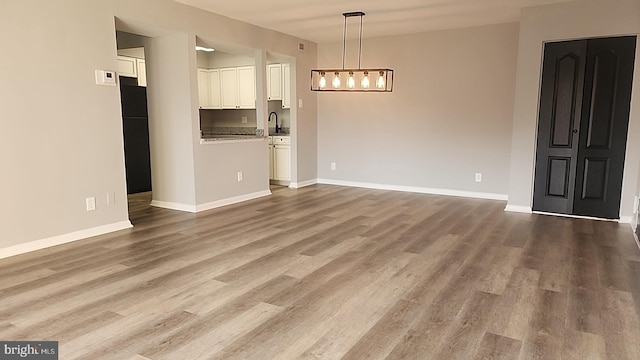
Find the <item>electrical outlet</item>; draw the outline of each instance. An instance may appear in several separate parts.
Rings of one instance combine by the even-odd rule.
[[[242,182],[243,180],[243,172],[241,171],[239,172],[237,172],[237,180],[238,182]]]
[[[334,162],[333,161],[330,165],[331,170],[334,171],[336,170],[336,163]]]
[[[298,108],[303,108],[303,99],[298,99]]]
[[[475,173],[475,182],[482,182],[482,173]]]
[[[115,204],[115,193],[113,192],[110,192],[106,193],[106,201],[107,205],[114,204]]]
[[[86,200],[86,210],[88,211],[92,211],[96,210],[96,204],[95,197],[88,197],[84,200]]]
[[[244,124],[248,123],[248,119],[247,116],[242,116],[241,118],[241,122]]]

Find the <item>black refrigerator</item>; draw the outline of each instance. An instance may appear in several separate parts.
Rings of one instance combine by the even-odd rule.
[[[123,125],[124,146],[127,186],[127,193],[131,194],[151,191],[151,173],[149,139],[149,125],[148,121],[146,87],[129,85],[121,79],[120,85]]]

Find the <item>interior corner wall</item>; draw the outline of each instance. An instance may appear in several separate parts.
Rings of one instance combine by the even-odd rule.
[[[509,178],[509,206],[531,208],[532,204],[540,79],[544,42],[585,38],[640,34],[640,2],[636,0],[616,0],[615,4],[607,0],[585,0],[565,3],[527,8],[523,9],[520,26],[520,31],[511,148],[511,162]],[[638,45],[636,56],[630,118],[620,212],[621,218],[627,220],[633,214],[633,196],[638,193],[638,179],[640,159],[640,59]]]
[[[295,181],[300,184],[307,182],[315,182],[318,176],[318,125],[317,118],[320,116],[318,111],[317,94],[311,91],[310,70],[317,68],[317,45],[313,43],[306,43],[305,50],[308,56],[298,58],[295,62],[291,63],[291,78],[292,86],[291,93],[296,93],[298,98],[291,98],[291,103],[290,116],[296,119],[295,123],[291,123],[291,130],[295,135],[294,143],[295,153],[292,154],[291,161],[297,164],[295,176]],[[302,101],[302,107],[300,107],[300,101]]]
[[[195,48],[195,39],[187,34],[179,32],[169,35],[144,39],[148,82],[147,91],[153,200],[181,206],[192,206],[196,205],[194,158],[192,149],[193,135],[192,89],[190,49]],[[195,64],[195,52],[193,55]]]
[[[318,92],[318,173],[320,178],[329,182],[345,182],[384,185],[388,188],[403,187],[450,192],[466,192],[488,197],[505,198],[508,190],[509,157],[518,35],[518,23],[508,23],[496,25],[369,39],[365,39],[363,45],[362,68],[389,67],[394,70],[394,88],[392,93],[364,93]],[[336,68],[341,60],[342,43],[318,44],[318,68]],[[475,173],[482,173],[482,182],[475,182]],[[353,67],[353,56],[347,59],[347,67]],[[336,163],[336,170],[331,170],[330,163]]]
[[[96,86],[95,69],[116,70],[116,42],[113,17],[110,2],[78,0],[40,1],[0,1],[0,42],[3,48],[0,54],[0,66],[3,70],[0,85],[0,162],[2,169],[0,180],[0,249],[110,225],[128,222],[120,99],[118,86]],[[85,197],[95,197],[96,210],[87,212]],[[115,194],[115,203],[107,204],[107,193]]]

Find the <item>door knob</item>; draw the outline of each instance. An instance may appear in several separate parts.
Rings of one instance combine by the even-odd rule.
[[[578,133],[578,129],[573,129],[573,133]]]

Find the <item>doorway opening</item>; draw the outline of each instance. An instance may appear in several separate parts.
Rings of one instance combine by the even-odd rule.
[[[117,31],[116,35],[117,43],[119,83],[121,99],[122,119],[124,146],[127,194],[131,214],[131,207],[149,206],[152,198],[151,166],[148,111],[147,104],[147,91],[146,62],[143,43],[144,37],[138,35]]]
[[[622,184],[629,119],[636,41],[636,36],[589,39],[549,43],[545,44],[540,99],[534,189],[533,210],[537,211],[611,219],[619,219]]]

